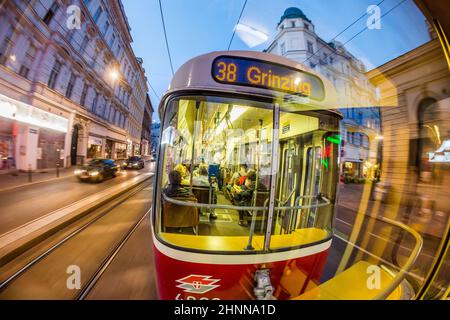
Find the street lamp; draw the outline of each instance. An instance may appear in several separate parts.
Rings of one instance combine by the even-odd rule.
[[[115,81],[119,78],[119,74],[117,70],[113,69],[115,70],[113,70],[110,72],[110,76],[113,81]]]

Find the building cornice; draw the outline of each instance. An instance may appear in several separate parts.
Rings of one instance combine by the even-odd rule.
[[[391,76],[396,75],[402,72],[411,68],[416,68],[420,64],[426,63],[433,59],[438,59],[440,55],[443,55],[439,42],[435,39],[430,41],[398,57],[378,67],[367,72],[366,75],[372,82],[378,82],[383,81],[387,76]]]

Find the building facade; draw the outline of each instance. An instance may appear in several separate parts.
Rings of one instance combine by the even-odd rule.
[[[376,138],[379,134],[380,126],[379,109],[371,107],[376,105],[376,91],[365,75],[366,69],[363,63],[346,50],[342,44],[336,41],[327,43],[316,34],[313,22],[298,8],[288,8],[284,13],[277,26],[277,33],[273,41],[265,52],[283,56],[312,68],[326,78],[335,86],[340,110],[344,116],[342,132],[343,150],[343,173],[349,176],[359,178],[372,176],[378,162],[377,154],[371,151],[371,144],[376,143]]]
[[[93,158],[123,159],[132,154],[140,152],[141,132],[147,92],[147,83],[141,59],[136,58],[130,44],[132,40],[129,26],[121,1],[88,0],[68,2],[57,0],[28,0],[2,1],[0,8],[0,152],[2,159],[1,168],[14,167],[21,170],[53,168],[58,165],[67,167],[81,164]]]
[[[380,88],[383,144],[381,179],[389,187],[391,207],[404,206],[415,208],[406,218],[416,228],[425,233],[441,237],[449,219],[450,205],[448,201],[448,187],[450,183],[449,169],[450,165],[450,73],[443,51],[438,39],[434,38],[432,40],[367,73],[372,84]],[[398,209],[389,211],[395,213]]]
[[[147,95],[146,100],[146,106],[143,118],[141,134],[141,155],[144,156],[149,156],[150,154],[150,136],[152,121],[152,115],[154,111],[149,95]]]
[[[150,137],[150,152],[155,155],[159,146],[159,140],[161,124],[160,122],[155,122],[151,124]]]

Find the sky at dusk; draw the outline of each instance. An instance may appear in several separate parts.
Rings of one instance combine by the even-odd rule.
[[[343,43],[349,41],[345,46],[355,56],[364,62],[367,68],[371,69],[397,57],[428,41],[429,37],[424,17],[411,0],[256,0],[248,0],[240,22],[269,35],[269,39],[261,45],[251,48],[236,35],[230,50],[251,50],[262,51],[268,47],[276,34],[276,27],[284,11],[289,7],[299,7],[315,26],[316,33],[326,41],[330,41],[337,35],[365,13],[369,5],[380,4],[382,18],[380,30],[367,30],[352,39],[358,33],[366,27],[367,15],[336,39]],[[162,0],[162,4],[173,65],[175,71],[186,61],[196,56],[213,51],[226,50],[245,0]],[[132,31],[133,41],[132,45],[136,55],[143,58],[147,76],[157,95],[161,97],[169,85],[172,75],[166,48],[160,14],[158,0],[122,0]],[[159,104],[159,98],[150,90],[151,99],[156,111]],[[158,120],[156,112],[153,119]]]

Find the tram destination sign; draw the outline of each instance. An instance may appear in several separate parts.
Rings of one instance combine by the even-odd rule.
[[[325,98],[325,91],[323,82],[320,78],[310,73],[289,67],[260,60],[239,57],[221,56],[214,60],[212,68],[212,76],[218,83],[255,87],[277,91],[301,96],[320,101]]]

